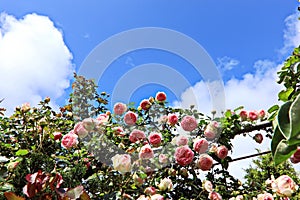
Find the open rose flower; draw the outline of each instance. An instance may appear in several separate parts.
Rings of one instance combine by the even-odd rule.
[[[123,128],[120,126],[116,126],[118,127],[113,127],[112,129],[113,133],[117,135],[122,137],[126,135],[125,134]]]
[[[164,102],[166,99],[166,94],[163,92],[158,92],[156,95],[155,99],[157,100],[155,101]]]
[[[222,145],[223,146],[219,146],[217,149],[217,150],[216,154],[218,158],[222,159],[226,158],[228,154],[228,150],[226,146]]]
[[[155,194],[150,197],[151,199],[152,200],[164,200],[164,197],[162,195],[158,194]]]
[[[151,187],[153,186],[145,188],[144,193],[148,195],[152,195],[156,194],[156,190],[155,187]]]
[[[207,140],[203,138],[199,139],[198,137],[194,142],[193,146],[194,150],[200,154],[205,153],[208,149],[209,144]]]
[[[158,186],[159,190],[164,191],[171,191],[173,189],[173,185],[171,179],[167,178],[165,178],[161,180]]]
[[[249,117],[250,121],[254,121],[258,119],[259,116],[257,111],[250,111],[248,114],[248,119]]]
[[[88,131],[90,131],[94,130],[95,127],[97,123],[97,121],[92,118],[87,118],[83,120],[82,123],[83,127]]]
[[[168,123],[172,126],[176,125],[178,121],[178,118],[176,114],[168,114]]]
[[[96,119],[99,124],[102,125],[106,124],[107,123],[109,119],[109,115],[105,114],[100,114]]]
[[[67,148],[65,149],[69,149],[76,146],[78,143],[78,136],[72,131],[70,131],[70,132],[62,137],[61,143],[62,147]]]
[[[88,134],[88,132],[83,125],[83,123],[81,122],[77,122],[79,123],[75,124],[74,129],[74,133],[80,137],[78,138],[83,138],[87,136]]]
[[[131,159],[130,155],[126,154],[118,154],[113,157],[112,158],[113,165],[114,169],[118,171],[123,174],[127,172],[130,172],[131,170]]]
[[[148,110],[151,106],[151,104],[149,100],[147,99],[145,99],[141,101],[140,106],[143,110]]]
[[[207,171],[210,170],[213,164],[213,160],[212,157],[207,154],[202,154],[198,157],[200,158],[198,159],[196,164],[198,168],[199,168],[203,171]]]
[[[136,129],[135,129],[130,133],[129,138],[129,140],[133,143],[138,142],[136,141],[144,140],[146,137],[144,132],[140,130]]]
[[[139,158],[142,159],[147,160],[145,159],[150,159],[154,157],[154,153],[150,145],[149,144],[145,144],[147,145],[144,145],[141,149],[139,153]]]
[[[213,186],[211,182],[212,181],[205,180],[203,183],[203,185],[204,189],[208,192],[212,192],[213,190]]]
[[[185,166],[189,164],[193,161],[194,156],[194,152],[187,146],[182,146],[177,148],[176,149],[175,154],[174,156],[176,160],[177,163],[182,166]]]
[[[271,180],[267,180],[267,183],[271,183],[272,190],[278,194],[278,195],[286,197],[291,197],[293,193],[297,190],[298,190],[298,185],[296,185],[292,178],[291,178],[287,175],[283,175],[274,180],[274,178],[273,176]]]
[[[184,146],[188,144],[188,138],[186,136],[182,135],[181,135],[177,137],[176,138],[176,145],[180,146]]]
[[[181,121],[181,126],[183,129],[183,130],[191,132],[192,131],[196,129],[198,124],[197,123],[196,119],[192,116],[184,116]]]
[[[264,193],[262,194],[258,194],[257,199],[258,200],[274,200],[273,195],[269,193]]]
[[[127,109],[127,108],[126,104],[119,102],[115,104],[113,110],[113,112],[117,115],[121,115],[125,113]]]
[[[135,124],[137,120],[137,114],[133,113],[135,112],[129,111],[125,114],[124,118],[124,122],[128,125],[130,126],[135,125]]]
[[[212,192],[210,192],[208,197],[209,199],[210,200],[222,200],[222,196],[218,193],[214,191]]]
[[[207,139],[211,140],[215,138],[217,136],[219,129],[219,123],[215,121],[211,121],[207,126],[204,131],[204,135]]]
[[[168,162],[169,161],[168,157],[164,154],[160,154],[159,157],[159,162],[164,164]]]
[[[148,139],[151,145],[155,146],[153,147],[158,147],[161,143],[162,139],[162,135],[160,133],[154,132],[152,133],[150,133],[149,137],[148,135]]]

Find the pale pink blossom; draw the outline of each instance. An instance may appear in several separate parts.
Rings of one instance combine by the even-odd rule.
[[[157,147],[161,144],[162,138],[162,137],[161,133],[153,132],[148,136],[148,139],[151,145],[155,146],[153,147]]]
[[[177,137],[176,138],[176,145],[179,146],[184,146],[188,144],[188,138],[186,136],[182,135],[181,135]]]
[[[183,130],[191,132],[192,131],[196,129],[198,124],[197,123],[196,119],[192,116],[184,116],[181,121],[181,126],[183,129]]]
[[[136,200],[150,200],[150,198],[145,196],[146,195],[143,195],[139,196],[140,197]]]
[[[137,120],[137,114],[133,113],[135,112],[129,111],[125,114],[124,118],[124,122],[128,125],[130,126],[135,125],[135,124]]]
[[[77,136],[78,135],[79,138],[83,138],[87,136],[88,134],[88,132],[83,125],[83,123],[81,122],[77,122],[79,123],[75,124],[74,128],[74,132]]]
[[[168,123],[172,126],[176,125],[178,121],[178,118],[176,114],[168,114]]]
[[[198,168],[199,168],[203,171],[207,171],[210,170],[213,164],[213,160],[212,157],[207,154],[202,154],[198,157],[200,158],[198,159],[196,164]]]
[[[140,149],[139,156],[140,159],[144,159],[145,160],[150,159],[154,157],[154,153],[150,145],[148,144],[145,145]]]
[[[165,178],[161,180],[158,186],[159,190],[164,191],[171,191],[173,189],[173,185],[171,179],[167,178]]]
[[[126,104],[119,102],[115,104],[113,110],[116,115],[121,115],[125,113],[127,109],[127,108]]]
[[[212,181],[205,180],[203,183],[203,185],[204,189],[208,192],[212,192],[213,190],[213,186],[211,182]]]
[[[200,154],[205,153],[208,149],[208,145],[209,147],[208,141],[206,139],[202,138],[201,139],[197,138],[194,142],[193,147],[194,150]]]
[[[100,114],[96,119],[99,124],[102,125],[106,124],[107,123],[109,119],[109,115],[105,114]]]
[[[269,193],[264,193],[262,194],[258,194],[257,199],[258,200],[274,200],[273,195]]]
[[[164,197],[162,195],[158,194],[155,194],[151,196],[151,200],[164,200]]]
[[[112,158],[113,165],[114,169],[118,171],[123,174],[127,172],[130,172],[131,170],[131,156],[127,154],[118,154],[113,157]]]
[[[116,126],[118,127],[113,127],[112,129],[113,133],[117,135],[123,137],[121,136],[125,136],[125,134],[123,128],[120,126]]]
[[[160,102],[164,102],[166,99],[167,98],[165,93],[163,92],[158,92],[156,95],[155,99]]]
[[[219,123],[215,121],[211,121],[206,127],[204,132],[204,136],[208,139],[210,140],[215,138],[218,133],[219,129]]]
[[[226,146],[222,145],[223,146],[219,146],[217,149],[217,150],[216,154],[218,158],[223,159],[227,157],[228,153],[228,148]]]
[[[166,115],[164,115],[160,117],[158,121],[159,123],[163,124],[167,122],[168,120],[168,116]]]
[[[156,194],[156,188],[152,186],[150,187],[145,188],[144,193],[147,195],[152,195]]]
[[[164,164],[168,162],[169,161],[167,156],[164,154],[160,154],[159,157],[159,162]]]
[[[87,131],[91,131],[94,130],[94,129],[96,125],[96,121],[92,118],[87,118],[83,120],[82,123],[82,124]]]
[[[144,140],[146,137],[145,133],[143,131],[136,129],[135,129],[130,133],[129,138],[129,140],[134,143],[141,140]]]
[[[140,106],[143,110],[148,110],[151,106],[151,104],[149,100],[147,99],[145,99],[141,101]]]
[[[212,192],[210,192],[208,197],[209,199],[210,200],[222,200],[222,196],[218,193],[214,191]]]
[[[193,161],[194,155],[193,151],[187,146],[181,146],[177,148],[176,149],[174,156],[176,160],[177,163],[182,166],[185,166],[189,164]]]
[[[65,149],[69,149],[76,146],[78,143],[78,136],[72,131],[70,131],[70,132],[62,137],[61,143],[62,147],[67,148]]]
[[[267,182],[271,183],[271,186],[274,192],[276,192],[278,195],[286,197],[291,197],[293,193],[297,190],[298,190],[298,185],[294,182],[292,178],[291,178],[287,175],[283,175],[274,180],[274,177],[272,177],[272,180]]]

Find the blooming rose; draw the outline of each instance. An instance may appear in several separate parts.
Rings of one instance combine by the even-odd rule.
[[[176,160],[179,165],[185,166],[189,164],[193,161],[194,155],[193,151],[187,146],[181,146],[177,148],[176,149],[174,156]]]
[[[155,99],[160,102],[164,102],[166,99],[166,94],[163,92],[158,92],[156,95]]]
[[[258,117],[258,112],[256,111],[250,111],[248,114],[248,118],[252,121],[253,121],[257,120],[259,116]]]
[[[239,115],[241,116],[239,117],[243,120],[241,121],[246,121],[248,117],[248,115],[247,111],[243,110],[242,110]]]
[[[155,194],[151,196],[151,200],[164,200],[164,197],[162,195],[158,194]]]
[[[273,180],[272,179],[271,184],[273,191],[277,193],[278,195],[283,196],[289,197],[298,189],[298,185],[296,185],[294,181],[290,177],[286,175],[283,175],[279,177],[275,180]]]
[[[62,137],[62,133],[60,132],[55,132],[53,134],[54,136],[54,140],[58,140]]]
[[[176,138],[176,144],[179,146],[183,146],[188,144],[188,138],[186,136],[182,135],[181,135],[177,137]]]
[[[216,154],[218,158],[222,159],[226,158],[228,154],[228,150],[226,146],[222,145],[223,146],[219,146],[217,149],[217,150]]]
[[[115,127],[112,128],[113,133],[119,136],[124,136],[125,135],[124,132],[123,128],[119,126]]]
[[[267,193],[263,193],[265,194],[258,194],[257,199],[258,200],[273,200],[274,199],[272,195],[273,194]]]
[[[222,196],[218,193],[213,191],[214,192],[210,192],[208,198],[211,200],[222,200]]]
[[[159,185],[158,186],[159,190],[163,191],[167,190],[165,191],[171,191],[173,189],[173,185],[171,179],[167,178],[165,178],[161,180]]]
[[[168,114],[168,123],[172,126],[176,125],[178,121],[178,118],[176,114]]]
[[[157,192],[156,191],[155,187],[151,187],[153,186],[145,188],[144,193],[148,195],[153,195]]]
[[[208,192],[212,192],[213,190],[213,186],[211,182],[212,181],[205,180],[203,183],[203,185],[204,189]]]
[[[260,110],[258,114],[260,119],[262,120],[262,118],[263,120],[266,114],[264,110]]]
[[[168,161],[168,157],[164,154],[160,154],[159,157],[159,162],[162,163],[167,163]]]
[[[78,138],[83,138],[87,136],[88,134],[88,132],[83,125],[83,123],[81,122],[77,122],[79,123],[75,124],[74,129],[74,133],[80,137]]]
[[[145,99],[141,101],[140,106],[143,110],[148,110],[151,106],[151,104],[148,99]]]
[[[208,139],[214,139],[218,133],[219,125],[219,123],[215,121],[211,121],[207,126],[205,129],[204,134],[204,136]]]
[[[133,113],[135,112],[129,111],[125,114],[124,119],[124,121],[127,125],[131,126],[135,124],[137,120],[137,114]]]
[[[140,130],[136,129],[135,129],[130,133],[129,138],[129,140],[134,143],[140,140],[144,140],[146,137],[144,132]]]
[[[147,145],[144,145],[141,149],[139,153],[139,158],[142,159],[150,159],[154,157],[154,153],[150,145],[149,144],[145,144]]]
[[[160,133],[154,132],[152,133],[150,133],[149,137],[148,135],[148,139],[150,143],[151,144],[155,147],[159,146],[162,140],[162,135]]]
[[[207,140],[203,138],[199,139],[198,137],[194,142],[193,147],[195,151],[201,154],[201,153],[205,153],[208,149],[208,145],[209,145]]]
[[[70,131],[70,132],[62,137],[61,143],[62,147],[67,148],[65,149],[69,149],[76,146],[78,143],[78,136],[72,131]]]
[[[121,115],[126,112],[127,108],[126,104],[118,102],[118,103],[115,104],[113,110],[116,115]]]
[[[109,118],[109,115],[105,114],[100,114],[96,119],[99,124],[102,125],[108,122]]]
[[[91,131],[95,128],[96,122],[93,118],[87,118],[83,120],[82,123],[83,127],[88,131]]]
[[[118,154],[113,157],[112,158],[113,165],[114,169],[118,171],[123,174],[127,172],[130,172],[131,168],[131,156],[127,154]]]
[[[139,196],[140,197],[136,200],[150,200],[150,198],[145,196],[146,195],[143,195]]]
[[[192,116],[184,116],[181,121],[181,128],[182,126],[183,130],[188,131],[190,131],[190,132],[196,129],[198,124],[197,123],[196,119]]]
[[[199,157],[199,158],[196,164],[197,164],[197,168],[198,166],[201,170],[206,171],[210,170],[213,164],[213,159],[207,154],[201,154]]]
[[[22,103],[21,110],[21,111],[26,112],[30,110],[30,103],[24,103],[23,105]]]

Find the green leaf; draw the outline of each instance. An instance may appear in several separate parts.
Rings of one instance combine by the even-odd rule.
[[[274,131],[274,133],[271,143],[271,149],[273,157],[275,156],[275,154],[278,144],[284,139],[285,139],[283,135],[278,126],[277,125]]]
[[[30,152],[26,149],[21,149],[16,152],[16,156],[23,156],[28,154]]]
[[[234,112],[236,112],[236,111],[244,109],[244,106],[239,106],[239,107],[234,109]]]
[[[285,102],[289,100],[290,93],[291,94],[294,90],[294,89],[290,87],[290,88],[285,89],[287,90],[282,90],[281,93],[280,91],[278,95],[279,99]]]
[[[268,109],[268,113],[273,113],[273,112],[278,110],[279,108],[279,106],[277,105],[273,105],[272,107]]]
[[[289,116],[289,117],[291,121],[290,126],[290,138],[300,139],[300,105],[300,95],[298,95],[292,104],[290,109]]]
[[[289,114],[289,110],[291,106],[292,102],[287,102],[281,106],[278,112],[277,118],[278,122],[278,126],[280,130],[283,134],[287,140],[290,136],[290,123]]]
[[[290,158],[292,154],[296,151],[297,147],[297,145],[294,145],[290,146],[286,140],[281,140],[279,144],[278,144],[274,155],[274,159],[275,165],[278,165]]]

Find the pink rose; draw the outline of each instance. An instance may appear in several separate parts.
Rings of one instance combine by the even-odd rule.
[[[58,139],[62,138],[62,133],[60,132],[55,132],[53,133],[54,137],[54,140],[60,140]]]
[[[207,154],[201,154],[199,157],[199,158],[196,164],[197,164],[197,168],[198,166],[202,171],[206,171],[210,170],[213,164],[213,159]]]
[[[199,139],[196,139],[194,142],[193,146],[194,150],[200,154],[205,153],[208,149],[208,147],[209,145],[207,140],[203,138]]]
[[[254,121],[258,119],[258,115],[257,111],[250,111],[248,115],[248,118],[252,121]]]
[[[172,126],[176,125],[178,121],[178,118],[176,114],[169,114],[168,117],[168,123]]]
[[[74,129],[74,133],[80,137],[78,138],[83,138],[87,136],[88,134],[88,132],[83,125],[83,123],[81,122],[77,122],[79,123],[75,124]]]
[[[164,102],[166,99],[167,98],[165,93],[163,92],[158,92],[156,95],[155,99],[160,102]]]
[[[136,141],[144,140],[146,137],[144,132],[140,130],[136,129],[135,129],[130,133],[129,138],[129,140],[133,143],[138,142]]]
[[[183,146],[176,148],[175,154],[174,156],[178,164],[182,166],[185,166],[189,164],[193,161],[194,155],[193,151],[187,146]]]
[[[213,186],[211,182],[212,181],[205,180],[203,184],[204,189],[208,192],[212,192],[213,190]]]
[[[216,154],[218,158],[223,159],[227,157],[228,153],[228,148],[226,146],[222,145],[223,146],[219,146],[217,149],[217,150]]]
[[[269,193],[263,193],[265,194],[260,194],[257,196],[257,200],[274,200],[273,195]]]
[[[135,124],[137,120],[137,114],[133,113],[135,112],[129,111],[125,114],[124,118],[124,122],[128,125],[130,126],[135,125]]]
[[[109,115],[105,114],[100,114],[96,119],[99,124],[102,125],[103,125],[108,122],[109,118]]]
[[[240,115],[240,117],[242,121],[246,121],[248,117],[248,115],[247,111],[243,110],[242,110],[239,115]]]
[[[205,137],[210,140],[215,138],[218,133],[219,127],[219,123],[215,121],[211,121],[207,126],[205,129],[204,134]]]
[[[145,194],[148,195],[152,195],[156,194],[156,190],[155,187],[154,187],[150,186],[152,187],[147,187],[144,191]]]
[[[139,153],[139,158],[142,159],[147,160],[145,159],[150,159],[154,157],[154,153],[150,145],[149,144],[145,144],[147,145],[144,145],[141,149]]]
[[[168,162],[168,157],[164,154],[160,154],[159,157],[159,162],[164,164]]]
[[[113,127],[112,130],[114,133],[115,134],[119,136],[125,136],[124,131],[122,127],[118,126],[119,127]]]
[[[219,193],[215,192],[210,192],[208,197],[209,199],[210,200],[222,200],[222,197]]]
[[[184,116],[181,121],[181,126],[183,129],[183,130],[191,132],[192,131],[196,129],[198,124],[197,125],[196,119],[192,116]]]
[[[143,110],[148,110],[151,106],[151,104],[148,99],[145,99],[141,101],[140,106]]]
[[[279,177],[272,183],[272,188],[274,192],[276,192],[278,195],[287,197],[291,197],[294,192],[298,189],[298,187],[295,183],[290,177],[286,175],[283,175]]]
[[[184,146],[188,144],[188,138],[186,136],[182,135],[181,135],[177,137],[176,138],[176,144],[179,146]]]
[[[155,147],[159,146],[161,143],[162,139],[162,135],[160,133],[152,132],[154,133],[150,133],[150,136],[149,134],[148,139],[151,145],[153,145]]]
[[[118,103],[115,104],[113,110],[116,115],[121,115],[126,112],[127,108],[126,104],[118,102]]]
[[[167,178],[165,178],[161,180],[158,186],[159,190],[164,191],[171,191],[173,189],[173,185],[171,179]]]
[[[67,148],[65,149],[69,149],[76,146],[78,143],[78,136],[72,131],[70,131],[70,132],[62,137],[61,143],[62,147]]]
[[[118,171],[123,174],[127,172],[130,172],[131,170],[131,156],[127,154],[118,154],[113,157],[112,158],[113,165],[114,169]]]
[[[83,120],[82,123],[83,127],[88,131],[92,131],[95,127],[96,125],[96,121],[92,118],[87,118]]]
[[[150,198],[145,196],[146,195],[143,195],[139,196],[140,197],[136,200],[150,200]]]
[[[264,110],[260,110],[258,114],[260,119],[263,120],[265,118],[266,114]]]
[[[151,196],[151,200],[164,200],[164,197],[162,195],[158,194],[155,194]]]

